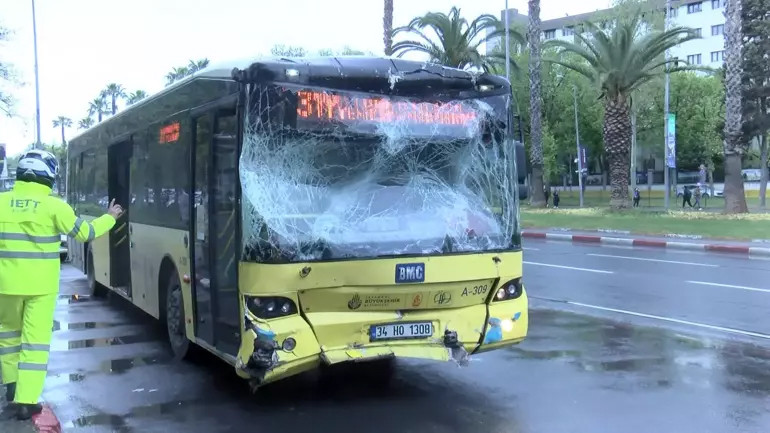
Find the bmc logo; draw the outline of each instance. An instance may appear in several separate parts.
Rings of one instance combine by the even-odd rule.
[[[409,263],[407,264],[397,264],[395,270],[395,283],[407,283],[424,282],[425,278],[425,267],[424,263]]]

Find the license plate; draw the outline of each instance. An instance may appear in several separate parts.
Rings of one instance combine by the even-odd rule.
[[[370,331],[370,338],[372,341],[379,340],[400,339],[421,338],[430,337],[433,333],[432,322],[411,322],[409,323],[383,324],[371,326]]]

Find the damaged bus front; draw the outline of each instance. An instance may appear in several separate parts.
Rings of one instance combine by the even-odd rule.
[[[509,83],[503,78],[395,59],[331,59],[318,62],[257,64],[232,74],[241,85],[241,236],[242,256],[238,274],[245,327],[235,366],[257,386],[326,364],[394,357],[412,357],[465,363],[469,355],[523,341],[528,327],[528,304],[522,281],[522,262],[519,226],[517,157],[523,160],[523,148],[513,140]]]

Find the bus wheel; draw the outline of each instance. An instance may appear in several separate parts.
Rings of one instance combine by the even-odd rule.
[[[87,273],[89,289],[90,289],[93,296],[99,298],[104,298],[108,296],[108,289],[97,281],[95,277],[95,270],[94,265],[93,254],[89,248],[87,259]]]
[[[166,322],[170,346],[176,360],[181,360],[187,357],[190,350],[190,342],[186,335],[185,324],[185,316],[183,298],[179,278],[176,272],[172,272],[166,290]]]

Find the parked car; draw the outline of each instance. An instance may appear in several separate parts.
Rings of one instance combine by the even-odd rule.
[[[60,260],[63,264],[68,258],[68,239],[67,235],[61,235],[60,254]]]

